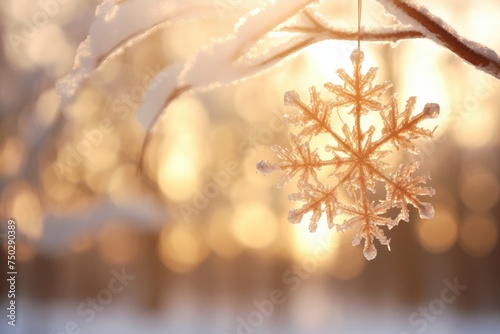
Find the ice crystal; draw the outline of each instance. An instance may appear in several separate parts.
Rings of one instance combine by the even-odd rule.
[[[324,101],[315,87],[310,87],[310,104],[302,102],[297,92],[291,91],[285,94],[285,105],[296,108],[299,113],[286,116],[287,122],[301,130],[296,134],[290,134],[291,149],[276,146],[272,148],[281,162],[260,161],[257,165],[257,170],[265,175],[275,171],[281,171],[283,175],[278,184],[278,188],[298,175],[297,192],[289,195],[289,200],[302,202],[302,207],[290,210],[288,218],[290,223],[300,223],[306,214],[312,214],[309,224],[309,231],[315,232],[321,217],[325,216],[329,228],[335,227],[340,231],[358,227],[352,245],[357,245],[364,239],[364,256],[369,260],[376,258],[377,252],[374,243],[375,238],[383,245],[389,246],[389,241],[381,227],[392,229],[400,220],[409,221],[409,203],[417,209],[421,218],[431,219],[435,213],[432,205],[421,201],[420,196],[432,196],[435,190],[425,185],[429,175],[413,176],[419,167],[418,161],[407,165],[402,164],[391,173],[391,166],[383,159],[400,149],[412,153],[419,153],[412,140],[420,138],[431,139],[434,132],[418,127],[424,119],[436,118],[439,113],[439,104],[427,103],[422,112],[413,115],[416,102],[415,96],[409,98],[403,111],[399,111],[395,94],[386,105],[380,100],[392,85],[387,82],[377,85],[373,84],[378,68],[370,68],[366,74],[362,74],[363,51],[356,50],[350,55],[353,66],[353,77],[349,76],[342,68],[336,71],[344,85],[325,84],[325,88],[333,94],[333,98]],[[370,199],[375,192],[377,181],[385,184],[386,196],[377,203]],[[331,138],[326,146],[313,149],[311,142],[319,135],[327,135]],[[335,132],[333,119],[337,113],[344,124],[341,133]],[[374,114],[381,118],[383,127],[378,134],[372,122]],[[318,171],[325,169],[332,184],[326,184],[320,180]],[[397,218],[390,218],[389,211],[392,207],[400,210]],[[334,219],[340,215],[348,215],[349,219],[342,222]],[[341,194],[346,194],[351,200],[341,201]]]

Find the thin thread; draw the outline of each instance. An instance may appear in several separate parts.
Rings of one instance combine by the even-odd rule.
[[[358,46],[357,44],[358,50],[360,50],[361,34],[361,20],[362,4],[362,0],[358,0]]]

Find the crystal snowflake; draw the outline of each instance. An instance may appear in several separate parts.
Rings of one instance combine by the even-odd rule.
[[[358,230],[354,237],[353,245],[359,245],[364,238],[364,255],[369,261],[377,256],[374,239],[389,247],[389,240],[381,228],[385,226],[390,229],[398,224],[400,220],[409,221],[409,203],[418,209],[421,218],[433,218],[434,210],[431,204],[422,202],[420,196],[434,196],[434,189],[424,186],[430,175],[413,176],[419,167],[418,162],[400,166],[390,174],[388,170],[392,166],[383,160],[400,148],[411,153],[419,153],[412,140],[419,138],[431,139],[434,132],[418,127],[419,123],[430,118],[436,118],[439,113],[439,104],[427,103],[421,112],[412,116],[416,101],[415,96],[409,99],[403,112],[399,112],[395,94],[387,104],[381,103],[381,95],[391,87],[391,83],[372,85],[378,68],[371,68],[363,76],[361,69],[364,56],[362,51],[356,50],[350,55],[353,66],[353,77],[349,76],[342,68],[336,71],[344,85],[325,84],[326,89],[333,94],[333,99],[323,101],[315,87],[310,87],[310,105],[303,103],[295,91],[285,93],[285,105],[295,107],[299,113],[286,116],[287,122],[301,130],[298,134],[290,134],[291,149],[274,146],[273,150],[281,161],[277,163],[264,160],[257,164],[257,170],[265,175],[277,170],[284,174],[277,186],[280,187],[298,175],[298,193],[288,195],[290,200],[304,202],[300,208],[289,210],[289,223],[301,223],[305,214],[311,213],[309,231],[314,232],[322,215],[325,215],[329,228],[335,227],[341,232],[358,225]],[[331,142],[320,150],[311,148],[311,140],[319,135],[329,135]],[[377,202],[371,199],[375,193],[377,180],[385,184],[386,196]],[[341,121],[351,121],[343,124],[342,133],[335,132],[332,120],[334,112],[339,114]],[[371,120],[373,113],[378,114],[384,124],[377,136]],[[318,171],[326,168],[331,184],[325,184],[319,180]],[[391,208],[399,208],[399,215],[394,219],[389,217]],[[350,218],[341,222],[335,221],[335,217],[342,214]],[[340,200],[341,192],[351,198],[344,203]]]

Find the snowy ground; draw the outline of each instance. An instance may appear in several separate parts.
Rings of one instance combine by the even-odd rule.
[[[247,330],[237,328],[235,319],[243,314],[234,314],[226,307],[213,307],[204,310],[199,308],[149,313],[139,310],[131,303],[124,301],[114,302],[96,315],[95,319],[87,324],[84,319],[76,314],[77,303],[73,302],[58,303],[50,305],[38,305],[26,300],[20,300],[18,309],[17,327],[8,326],[4,318],[0,325],[0,332],[7,334],[13,333],[38,334],[50,333],[54,334],[71,333],[107,334],[111,333],[130,334],[142,333],[153,334],[173,333],[178,334],[224,334],[249,333],[326,334],[340,333],[357,334],[411,334],[415,333],[438,334],[500,334],[500,315],[492,313],[472,314],[460,314],[453,310],[447,310],[424,328],[409,325],[408,318],[414,310],[401,308],[396,310],[385,306],[362,306],[354,304],[341,306],[336,304],[322,305],[318,308],[312,307],[297,313],[292,304],[286,315],[272,315],[264,320],[261,326]],[[74,321],[77,325],[76,330],[69,324]],[[1,309],[5,310],[6,304],[2,303]],[[68,330],[64,330],[67,325]]]

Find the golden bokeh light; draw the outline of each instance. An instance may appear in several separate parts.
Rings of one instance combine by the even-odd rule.
[[[2,45],[0,49],[0,107],[2,114],[2,137],[0,141],[0,212],[18,223],[17,259],[31,272],[63,280],[68,277],[79,281],[71,285],[70,300],[59,300],[63,306],[98,289],[97,282],[108,278],[109,270],[140,266],[144,276],[130,286],[131,295],[141,294],[143,308],[160,314],[165,306],[174,310],[173,320],[184,321],[196,313],[247,318],[255,313],[249,296],[259,301],[276,288],[288,289],[286,271],[302,267],[310,279],[300,277],[301,291],[286,294],[289,303],[274,309],[308,332],[322,332],[317,325],[324,322],[333,333],[347,321],[342,298],[358,298],[354,306],[364,313],[364,286],[371,281],[370,293],[399,303],[416,301],[436,285],[413,285],[423,277],[412,273],[432,271],[436,261],[448,260],[446,269],[464,273],[471,264],[478,277],[488,271],[499,251],[500,171],[499,167],[500,81],[427,38],[413,38],[392,44],[363,40],[363,75],[373,66],[379,69],[370,89],[387,81],[395,84],[380,96],[385,108],[366,98],[366,109],[343,110],[351,101],[337,89],[326,89],[325,82],[341,85],[349,91],[354,85],[339,79],[340,68],[353,75],[351,55],[358,41],[321,41],[299,50],[299,46],[310,41],[300,30],[321,28],[308,22],[306,13],[320,12],[337,27],[356,30],[356,3],[352,1],[322,1],[283,23],[256,45],[243,42],[241,50],[217,43],[213,54],[195,53],[218,37],[236,33],[236,43],[250,36],[257,37],[280,16],[265,17],[263,26],[233,28],[237,21],[254,23],[239,16],[262,4],[262,0],[227,0],[223,19],[211,2],[199,8],[196,0],[180,15],[122,45],[108,60],[101,52],[146,22],[147,14],[133,16],[134,22],[126,26],[130,13],[119,6],[139,6],[141,1],[110,1],[98,10],[103,21],[90,26],[98,0],[8,0],[0,3]],[[357,228],[341,233],[321,217],[313,234],[309,230],[311,210],[299,224],[288,224],[288,209],[312,210],[314,201],[324,210],[328,200],[354,204],[368,181],[358,169],[345,173],[371,141],[396,130],[386,148],[406,136],[422,151],[413,155],[403,148],[380,158],[390,166],[386,170],[393,182],[429,173],[436,196],[422,199],[435,207],[434,219],[418,219],[418,211],[410,205],[412,236],[401,234],[402,242],[418,242],[420,251],[401,245],[391,251],[377,241],[377,260],[369,262],[363,255],[364,239],[358,247],[351,244]],[[500,51],[500,0],[466,3],[421,1],[465,36]],[[321,160],[330,160],[332,166],[315,162],[315,153],[303,151],[294,158],[303,168],[318,169],[318,180],[333,187],[321,195],[324,189],[297,184],[300,172],[280,189],[274,188],[283,174],[277,171],[266,177],[256,171],[260,160],[283,162],[272,149],[276,144],[292,152],[289,135],[305,128],[319,133],[301,132],[301,145],[315,147]],[[410,96],[418,98],[412,115],[418,115],[429,101],[441,105],[438,119],[424,121],[421,126],[434,132],[434,140],[420,142],[403,123],[387,124],[392,93],[402,112]],[[296,91],[305,105],[310,103],[309,88],[314,85],[325,103],[316,104],[313,117],[331,116],[331,129],[349,143],[345,144],[326,127],[307,127],[316,121],[294,123],[287,113],[307,115],[306,108],[293,107],[294,96],[285,92]],[[143,104],[147,89],[155,81],[159,86],[179,85],[151,130],[139,123],[144,106],[155,104],[166,90],[151,93],[149,103]],[[363,6],[362,26],[373,33],[396,23],[376,1]],[[56,2],[61,8],[16,49],[8,36],[26,34],[26,21]],[[76,91],[75,100],[68,105],[57,93],[74,89],[77,82],[55,83],[71,71],[74,57],[84,67],[78,76],[98,65]],[[364,173],[376,183],[376,193],[367,192],[369,202],[382,200],[387,193],[382,177]],[[396,175],[398,165],[421,161],[420,172],[411,175]],[[356,216],[355,210],[343,207],[335,218],[335,225]],[[180,76],[158,72],[174,64],[186,64]],[[167,5],[153,15],[169,15],[186,4]],[[360,133],[354,127],[359,110],[364,113]],[[78,47],[91,26],[92,36],[86,46]],[[243,72],[249,76],[230,84],[225,81]],[[46,285],[28,278],[34,292]],[[389,282],[373,282],[387,274],[391,267]],[[90,140],[87,133],[98,130],[103,134]],[[62,226],[51,226],[49,217],[56,217]],[[70,168],[62,175],[57,172],[61,164]],[[396,206],[383,215],[396,217]],[[347,185],[337,196],[336,184]],[[114,15],[125,15],[120,22],[113,22]],[[361,179],[357,188],[349,177]],[[387,149],[377,144],[372,153]],[[402,258],[410,266],[396,266]],[[421,253],[432,253],[421,262]],[[266,322],[281,321],[280,315]],[[388,238],[393,233],[382,227]],[[91,152],[82,154],[84,145]]]
[[[262,249],[268,247],[276,240],[278,232],[278,223],[275,215],[268,207],[261,203],[257,202],[245,202],[237,205],[231,224],[233,233],[237,240],[243,245],[249,248],[256,249]]]
[[[492,141],[497,130],[497,119],[488,105],[478,100],[475,100],[478,105],[471,110],[467,111],[465,115],[462,115],[463,121],[455,126],[453,134],[454,136],[454,140],[462,147],[470,149],[479,148],[488,144]]]
[[[466,204],[469,209],[476,211],[486,211],[492,208],[498,201],[500,190],[498,180],[494,174],[487,168],[481,166],[467,167],[460,183],[460,194],[462,201]]]
[[[444,75],[442,75],[439,67],[440,61],[444,58],[445,54],[443,50],[433,45],[427,41],[419,40],[412,43],[399,44],[400,51],[398,57],[399,67],[404,69],[404,74],[398,77],[402,84],[398,94],[398,100],[400,105],[404,105],[411,96],[417,96],[417,102],[415,108],[415,113],[421,111],[426,103],[438,103],[440,106],[440,112],[435,121],[421,123],[425,129],[429,125],[431,131],[438,123],[440,131],[446,130],[447,119],[451,114],[450,102],[448,99],[447,88]],[[422,56],[421,49],[425,49],[426,55]],[[406,66],[403,64],[411,64],[411,66]]]
[[[171,270],[178,273],[186,273],[193,269],[198,265],[209,255],[210,251],[198,230],[194,227],[183,224],[178,224],[174,226],[166,226],[161,232],[159,244],[159,250],[162,261],[165,266]]]
[[[65,108],[64,116],[70,121],[76,125],[87,124],[90,118],[96,115],[100,115],[101,108],[103,107],[104,99],[105,98],[102,93],[90,87],[84,87],[79,94],[75,97],[75,102]],[[77,141],[81,139],[80,133],[75,130],[72,132],[77,133],[77,137],[75,138]]]
[[[80,189],[79,189],[68,182],[61,182],[64,180],[58,178],[56,173],[51,165],[47,165],[44,169],[42,175],[42,182],[43,188],[49,199],[54,202],[58,205],[63,205],[69,203],[73,199],[80,193]]]
[[[334,81],[340,82],[336,73],[337,68],[351,68],[352,64],[350,58],[351,53],[357,46],[355,41],[338,41],[326,40],[311,46],[304,52],[307,58],[308,68],[304,74],[305,78],[303,79],[310,83],[310,85],[323,86],[324,83]],[[374,65],[373,59],[368,51],[365,57],[365,66],[368,68]]]
[[[219,256],[225,258],[232,258],[237,256],[242,252],[242,247],[231,232],[230,221],[230,215],[226,212],[222,212],[218,211],[212,216],[208,222],[207,242],[211,249]]]
[[[466,217],[464,220],[460,230],[460,243],[463,249],[471,256],[481,257],[489,254],[497,244],[498,238],[498,223],[492,216],[484,214],[474,214]]]
[[[436,193],[432,198],[432,202],[435,203],[439,203],[445,206],[450,210],[454,211],[455,213],[458,208],[459,200],[457,197],[456,191],[451,191],[453,190],[442,187],[444,188],[440,189]]]
[[[450,112],[443,107],[449,105],[445,99],[448,95],[446,93],[446,86],[444,85],[443,78],[438,76],[439,70],[439,60],[443,58],[444,54],[442,49],[434,46],[427,41],[418,40],[413,43],[400,44],[402,56],[399,60],[402,63],[413,64],[405,67],[405,74],[402,78],[404,83],[399,97],[405,102],[411,96],[417,96],[418,100],[417,107],[426,103],[431,102],[440,104],[441,110],[437,120],[442,120],[445,115]],[[422,57],[419,50],[426,49],[426,57]]]
[[[170,106],[171,110],[171,117],[166,121],[162,123],[162,130],[166,136],[160,149],[160,156],[154,158],[159,159],[158,182],[161,189],[169,198],[179,202],[189,200],[197,190],[200,184],[200,172],[203,168],[205,164],[205,158],[204,149],[206,144],[204,139],[207,131],[207,116],[205,107],[199,100],[193,97],[177,100]]]
[[[8,137],[10,138],[6,138],[0,147],[0,175],[12,175],[18,170],[23,157],[24,147],[23,143],[19,139],[12,137]]]
[[[436,213],[433,219],[419,219],[416,225],[417,234],[420,244],[427,250],[434,253],[439,253],[444,252],[451,248],[457,239],[458,228],[457,227],[457,219],[454,213],[448,207],[437,204],[434,209]]]
[[[26,183],[20,180],[19,182],[11,183],[4,191],[2,195],[2,208],[7,217],[14,217],[18,231],[30,239],[38,239],[41,235],[43,231],[43,215],[42,206],[35,190]]]
[[[106,170],[110,168],[115,165],[118,159],[119,145],[116,140],[107,140],[106,143],[107,144],[103,143],[95,147],[94,148],[89,156],[84,159],[85,163],[85,167],[91,172],[96,172]],[[109,142],[113,142],[115,144],[109,144]]]
[[[235,146],[238,144],[236,135],[236,131],[230,127],[224,125],[220,125],[214,124],[211,128],[209,135],[210,147],[217,147],[217,150],[214,150],[213,155],[213,159],[222,159],[227,157],[231,155],[235,150]]]
[[[64,32],[61,27],[56,24],[49,24],[37,31],[37,37],[30,40],[25,49],[27,55],[28,55],[35,65],[43,66],[50,70],[48,72],[56,77],[59,76],[64,75],[69,68],[71,68],[72,62],[73,51],[66,38]],[[47,43],[50,43],[51,47],[47,48]]]
[[[225,97],[221,97],[221,101],[231,96],[233,100],[229,103],[240,106],[235,111],[244,119],[248,122],[251,123],[265,122],[269,118],[270,114],[268,111],[268,98],[267,93],[262,92],[262,87],[249,83],[244,83],[240,86],[234,87],[235,93]],[[276,78],[271,79],[276,81]],[[220,102],[224,104],[224,101]]]
[[[271,202],[271,197],[266,190],[266,184],[263,185],[261,179],[257,182],[250,182],[245,178],[237,179],[235,178],[230,189],[230,197],[232,202],[236,203],[249,201],[253,201],[257,199],[262,202]],[[256,166],[253,166],[254,171]],[[252,173],[255,175],[255,171]]]
[[[161,189],[168,197],[176,201],[185,201],[191,198],[199,185],[200,182],[198,172],[193,159],[190,153],[180,147],[177,149],[171,151],[169,155],[162,159],[159,168],[159,177],[158,181]]]
[[[319,220],[317,230],[313,233],[310,232],[308,223],[311,215],[309,214],[305,216],[300,224],[293,225],[286,227],[292,231],[291,237],[293,244],[292,253],[296,261],[299,261],[305,257],[317,257],[317,253],[323,253],[319,262],[319,267],[328,267],[331,265],[331,261],[338,257],[338,253],[339,241],[342,236],[337,232],[328,228],[326,217],[322,216]],[[324,251],[326,248],[328,251]]]
[[[199,143],[203,143],[205,139],[204,135],[206,134],[209,123],[208,114],[206,107],[201,101],[200,99],[194,96],[188,96],[174,100],[169,106],[168,118],[165,114],[162,118],[159,130],[169,137],[166,139],[176,139],[190,141],[194,141],[194,144]],[[167,141],[166,145],[172,144],[172,141]]]
[[[135,177],[137,172],[137,166],[131,163],[118,165],[114,170],[109,180],[108,185],[108,192],[114,201],[119,201],[131,197],[131,194],[134,194],[139,191],[140,187],[140,183],[137,177]]]

